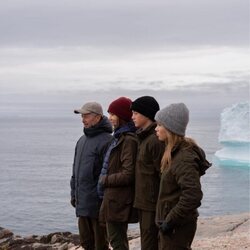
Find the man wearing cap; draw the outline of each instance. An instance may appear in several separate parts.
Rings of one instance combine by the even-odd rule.
[[[156,113],[159,109],[159,105],[155,98],[148,96],[142,96],[134,101],[131,106],[132,112],[132,119],[138,129],[137,134],[139,141],[139,147],[137,156],[135,180],[135,197],[134,206],[138,209],[140,229],[141,239],[141,250],[158,249],[158,229],[155,223],[155,217],[156,205],[158,196],[160,179],[160,169],[161,161],[165,146],[164,143],[160,142],[157,137],[155,131],[156,123],[154,118]]]
[[[70,183],[71,189],[71,204],[75,208],[78,219],[79,233],[81,245],[85,250],[104,250],[109,249],[107,240],[105,227],[100,226],[98,219],[101,202],[97,193],[97,185],[102,165],[104,153],[108,144],[111,140],[112,127],[106,116],[103,116],[103,111],[101,105],[96,102],[88,102],[83,105],[82,109],[74,110],[75,114],[81,114],[82,120],[84,127],[84,135],[81,136],[76,145],[74,158],[72,175]]]

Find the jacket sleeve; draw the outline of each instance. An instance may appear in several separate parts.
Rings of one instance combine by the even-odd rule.
[[[75,150],[74,159],[72,169],[72,174],[70,182],[71,192],[71,198],[74,199],[75,199],[75,168],[76,154],[76,150],[77,146],[76,145]]]
[[[99,157],[101,165],[102,166],[104,159],[106,153],[112,141],[112,136],[110,136],[108,140],[106,139],[105,141],[101,142],[100,141]]]
[[[150,145],[150,152],[153,160],[153,164],[156,171],[159,172],[160,172],[161,162],[162,158],[165,148],[165,143],[158,140],[159,139],[155,137]]]
[[[125,186],[130,184],[134,181],[135,169],[137,150],[137,140],[130,136],[126,136],[122,146],[122,149],[120,157],[121,165],[121,171],[118,173],[116,173],[106,176],[105,183],[105,187],[110,187]]]
[[[174,172],[175,178],[178,185],[180,189],[180,196],[178,201],[176,205],[171,209],[166,218],[166,222],[174,224],[180,224],[186,219],[192,215],[201,204],[201,200],[203,195],[201,188],[199,172],[197,163],[192,159],[188,159],[190,160],[185,160],[179,165]]]
[[[95,162],[93,172],[94,179],[98,178],[96,179],[98,180],[101,173],[102,168],[105,155],[109,145],[110,145],[111,139],[112,141],[112,137],[111,135],[107,137],[102,139],[98,144],[97,151],[97,153]]]

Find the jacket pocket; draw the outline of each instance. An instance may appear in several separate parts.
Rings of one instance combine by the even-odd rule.
[[[108,221],[113,222],[124,222],[128,221],[130,213],[130,210],[132,206],[132,202],[120,202],[117,200],[112,199],[108,199],[107,215]]]
[[[164,207],[163,216],[164,220],[166,218],[170,211],[171,211],[172,207],[169,203],[166,203]]]

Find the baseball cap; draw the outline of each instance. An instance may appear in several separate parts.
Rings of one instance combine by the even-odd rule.
[[[87,114],[92,113],[100,115],[104,115],[103,114],[102,106],[99,103],[95,102],[88,102],[86,103],[79,109],[74,110],[74,113],[79,114]]]

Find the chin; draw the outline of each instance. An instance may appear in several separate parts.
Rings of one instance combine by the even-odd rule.
[[[157,135],[158,139],[158,140],[163,141],[164,141],[164,138],[162,138],[158,136]]]

